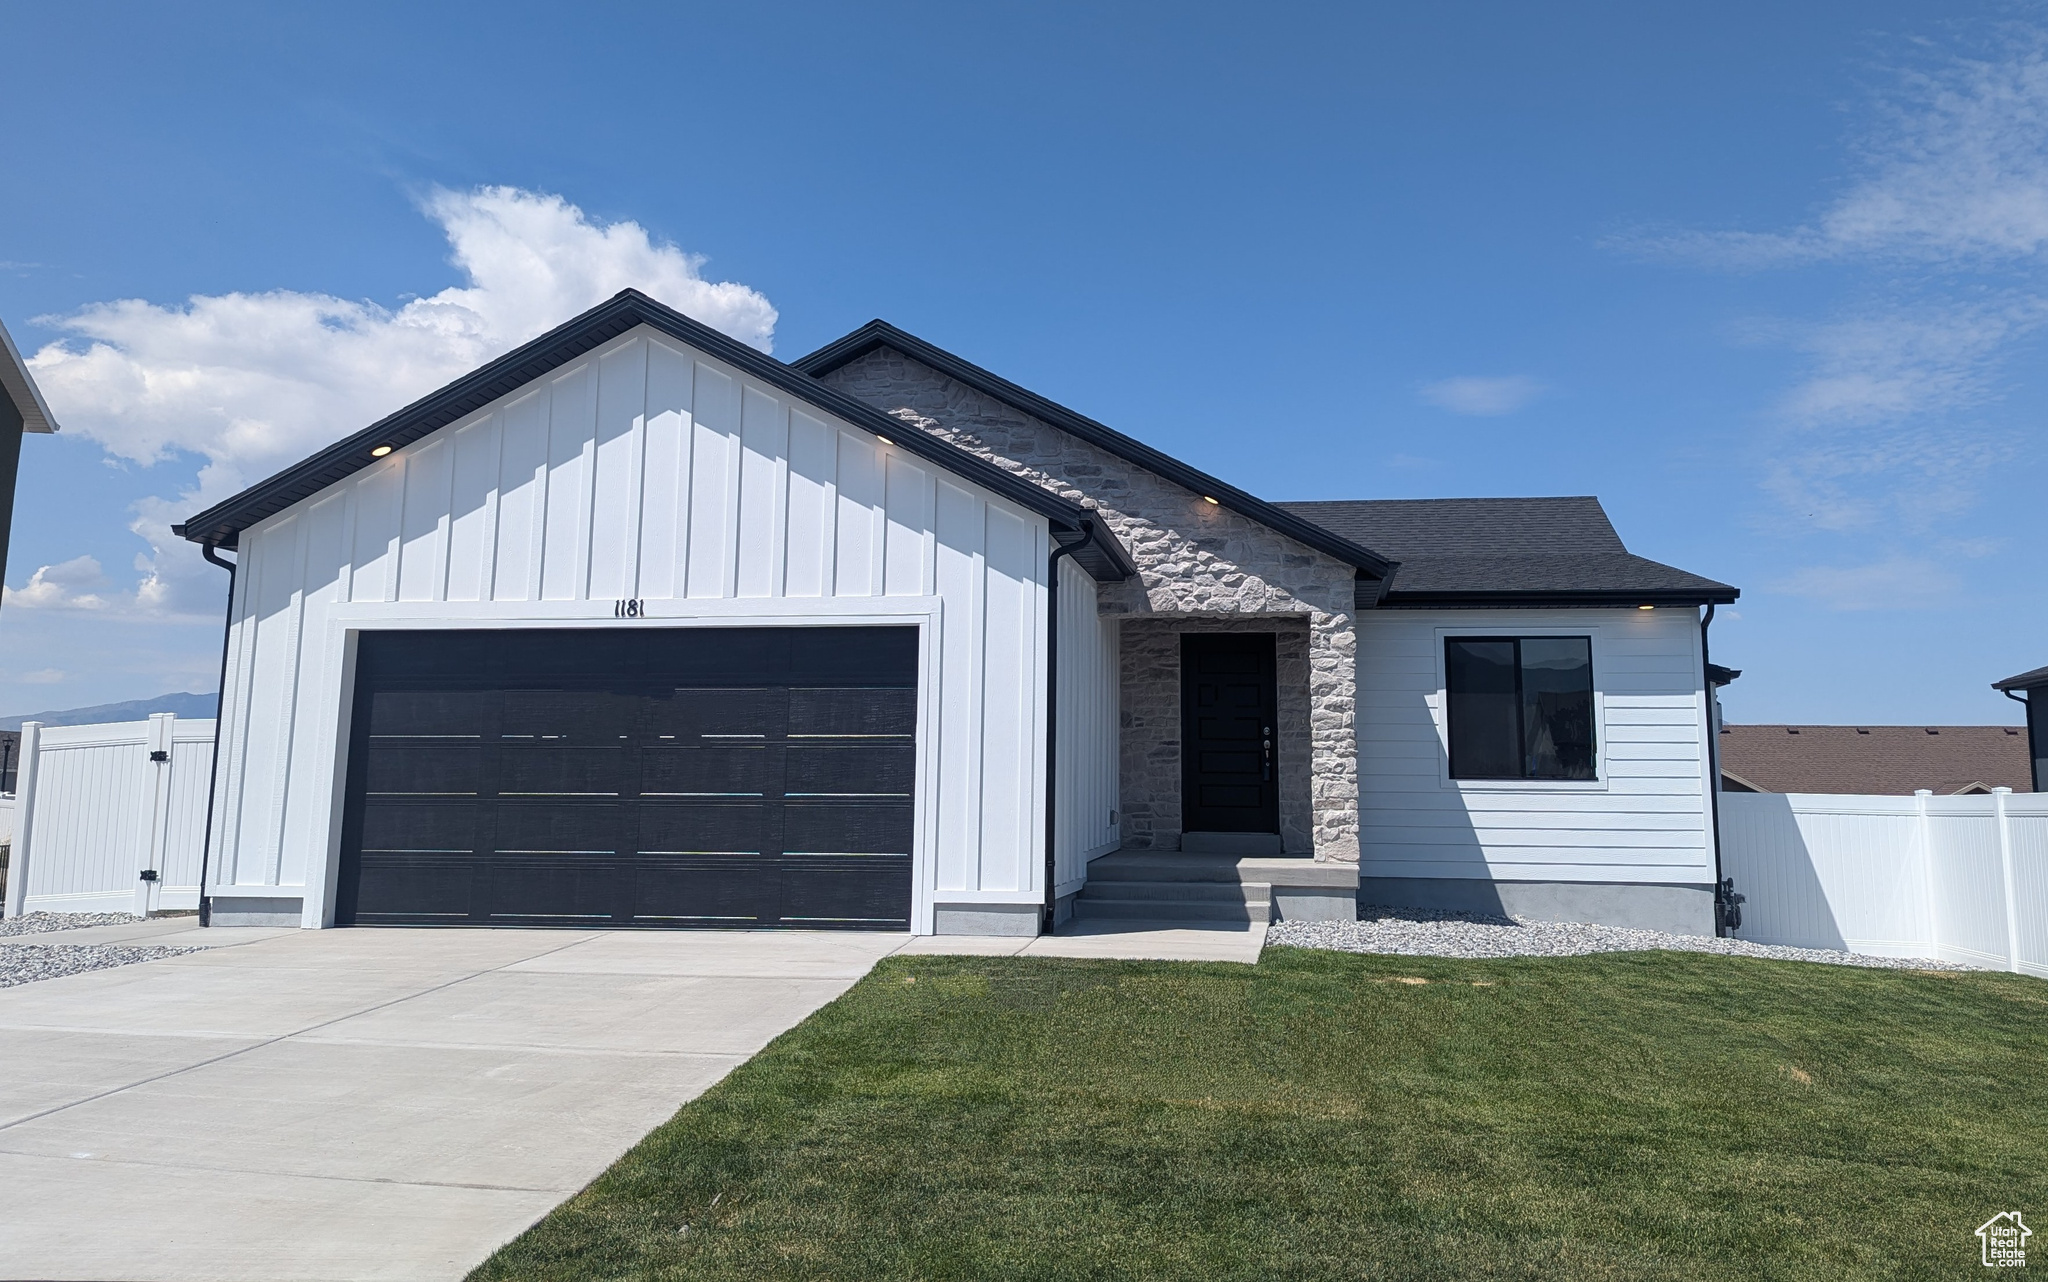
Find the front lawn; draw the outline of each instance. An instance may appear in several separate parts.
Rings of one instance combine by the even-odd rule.
[[[695,1279],[1950,1278],[1980,1273],[1973,1230],[1997,1211],[2048,1212],[2048,984],[2011,975],[1892,972],[1666,953],[1474,962],[1269,949],[1259,966],[993,958],[897,957],[656,1130],[602,1177],[478,1269],[475,1279]]]

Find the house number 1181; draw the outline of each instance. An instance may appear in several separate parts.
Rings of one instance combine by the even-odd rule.
[[[614,618],[638,618],[645,617],[645,607],[643,599],[620,599],[615,601]]]

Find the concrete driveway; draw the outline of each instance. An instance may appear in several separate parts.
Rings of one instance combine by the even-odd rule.
[[[463,930],[191,931],[159,922],[23,937],[23,943],[139,942],[214,945],[201,953],[0,989],[0,1278],[26,1279],[364,1280],[457,1278],[602,1171],[649,1130],[907,942],[906,935],[772,932],[660,933]]]
[[[1265,929],[1151,922],[1085,922],[1054,938],[999,940],[856,933],[198,929],[173,919],[0,939],[10,944],[150,943],[205,946],[204,952],[0,989],[0,1278],[242,1282],[456,1279],[592,1179],[677,1108],[848,987],[891,951],[1257,961]]]

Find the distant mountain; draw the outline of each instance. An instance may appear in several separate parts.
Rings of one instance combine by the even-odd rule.
[[[0,730],[18,731],[25,722],[34,721],[53,726],[83,725],[141,720],[154,713],[169,712],[181,718],[208,719],[217,715],[218,696],[214,694],[174,693],[147,699],[104,704],[65,710],[45,711],[0,719]]]

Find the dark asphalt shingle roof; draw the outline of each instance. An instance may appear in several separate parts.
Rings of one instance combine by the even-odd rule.
[[[2048,665],[1994,683],[1993,688],[2001,691],[2012,690],[2026,690],[2048,685]]]
[[[1640,604],[1727,602],[1738,596],[1734,587],[1629,553],[1596,497],[1570,497],[1288,502],[1277,505],[1399,563],[1383,598],[1388,605],[1448,598],[1605,598]]]

